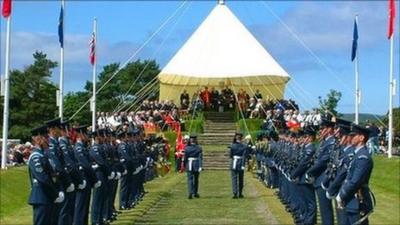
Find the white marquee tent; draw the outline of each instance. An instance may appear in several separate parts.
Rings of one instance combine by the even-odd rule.
[[[246,28],[230,10],[225,4],[218,4],[189,39],[164,68],[159,75],[160,87],[160,100],[171,99],[178,103],[181,92],[185,89],[191,94],[205,86],[221,89],[225,86],[228,86],[236,92],[241,88],[247,91],[251,96],[257,88],[263,94],[264,98],[270,98],[274,99],[283,97],[285,86],[291,77],[274,59]]]

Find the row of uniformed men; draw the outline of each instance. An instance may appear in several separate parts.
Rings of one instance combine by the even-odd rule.
[[[328,225],[336,223],[349,225],[358,224],[368,224],[368,216],[372,213],[375,199],[368,186],[369,179],[373,168],[373,161],[369,151],[366,146],[370,130],[340,119],[335,122],[324,119],[316,141],[316,130],[306,129],[298,133],[282,132],[278,135],[264,135],[256,145],[256,154],[259,178],[270,188],[279,188],[277,194],[287,210],[292,213],[295,224],[317,224],[317,195],[321,224]],[[333,200],[336,207],[336,221],[334,215]]]
[[[31,192],[28,203],[33,206],[33,224],[38,225],[87,225],[89,220],[89,209],[91,196],[91,223],[98,225],[107,224],[116,219],[118,212],[114,205],[118,186],[120,182],[119,205],[121,211],[135,207],[143,197],[145,193],[144,186],[146,172],[153,162],[151,157],[145,151],[146,147],[140,134],[140,130],[132,128],[126,129],[120,129],[116,132],[101,130],[94,132],[87,132],[87,126],[83,126],[73,129],[77,132],[76,143],[72,145],[69,137],[70,127],[68,122],[61,122],[59,118],[46,122],[46,124],[32,130],[32,138],[34,145],[34,149],[29,159],[29,173],[31,184]]]

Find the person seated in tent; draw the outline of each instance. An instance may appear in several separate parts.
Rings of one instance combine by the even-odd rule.
[[[204,104],[202,100],[199,96],[198,94],[196,97],[192,99],[192,105],[190,109],[189,107],[189,112],[192,116],[195,112],[199,112],[203,111],[204,107]]]
[[[223,104],[225,108],[226,109],[230,110],[234,109],[235,105],[235,99],[234,92],[227,86],[222,90]]]
[[[203,92],[202,90],[200,96],[204,104],[205,108],[205,110],[209,110],[211,105],[211,95],[210,91],[209,91],[207,86],[205,86]]]
[[[256,89],[254,96],[255,99],[258,100],[263,98],[261,93],[260,93],[259,89]]]
[[[246,94],[244,90],[242,89],[240,89],[238,94],[237,95],[238,103],[241,111],[244,111],[245,110],[247,106],[246,101]]]
[[[190,99],[189,95],[186,90],[187,89],[183,90],[183,92],[180,96],[180,100],[181,108],[183,108],[183,106],[187,106],[186,108],[186,110],[189,104],[190,100]]]
[[[214,111],[218,111],[219,106],[220,102],[219,95],[218,89],[217,91],[214,87],[211,87],[211,109]]]
[[[254,98],[250,98],[249,104],[247,108],[246,109],[246,115],[245,113],[246,118],[249,118],[254,110],[256,109],[256,104],[257,106],[256,100]]]
[[[183,110],[187,110],[189,107],[189,100],[187,99],[183,99],[183,101],[181,103],[181,109]]]

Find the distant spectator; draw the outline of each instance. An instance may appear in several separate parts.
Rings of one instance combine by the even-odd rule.
[[[185,108],[187,108],[189,105],[190,99],[189,95],[186,90],[187,89],[183,90],[183,92],[180,96],[180,103],[182,108],[183,105],[186,106]]]

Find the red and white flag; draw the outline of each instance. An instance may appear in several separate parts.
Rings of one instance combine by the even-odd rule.
[[[389,40],[392,36],[394,32],[395,22],[395,16],[396,12],[395,7],[395,0],[389,0],[389,15],[388,32],[388,38]]]
[[[2,13],[3,17],[7,18],[8,17],[11,15],[12,1],[13,0],[3,0],[2,5]]]
[[[95,34],[93,31],[92,36],[92,37],[89,43],[90,49],[90,54],[89,56],[90,62],[93,66],[94,65],[96,60],[96,42],[95,44],[96,40]]]

